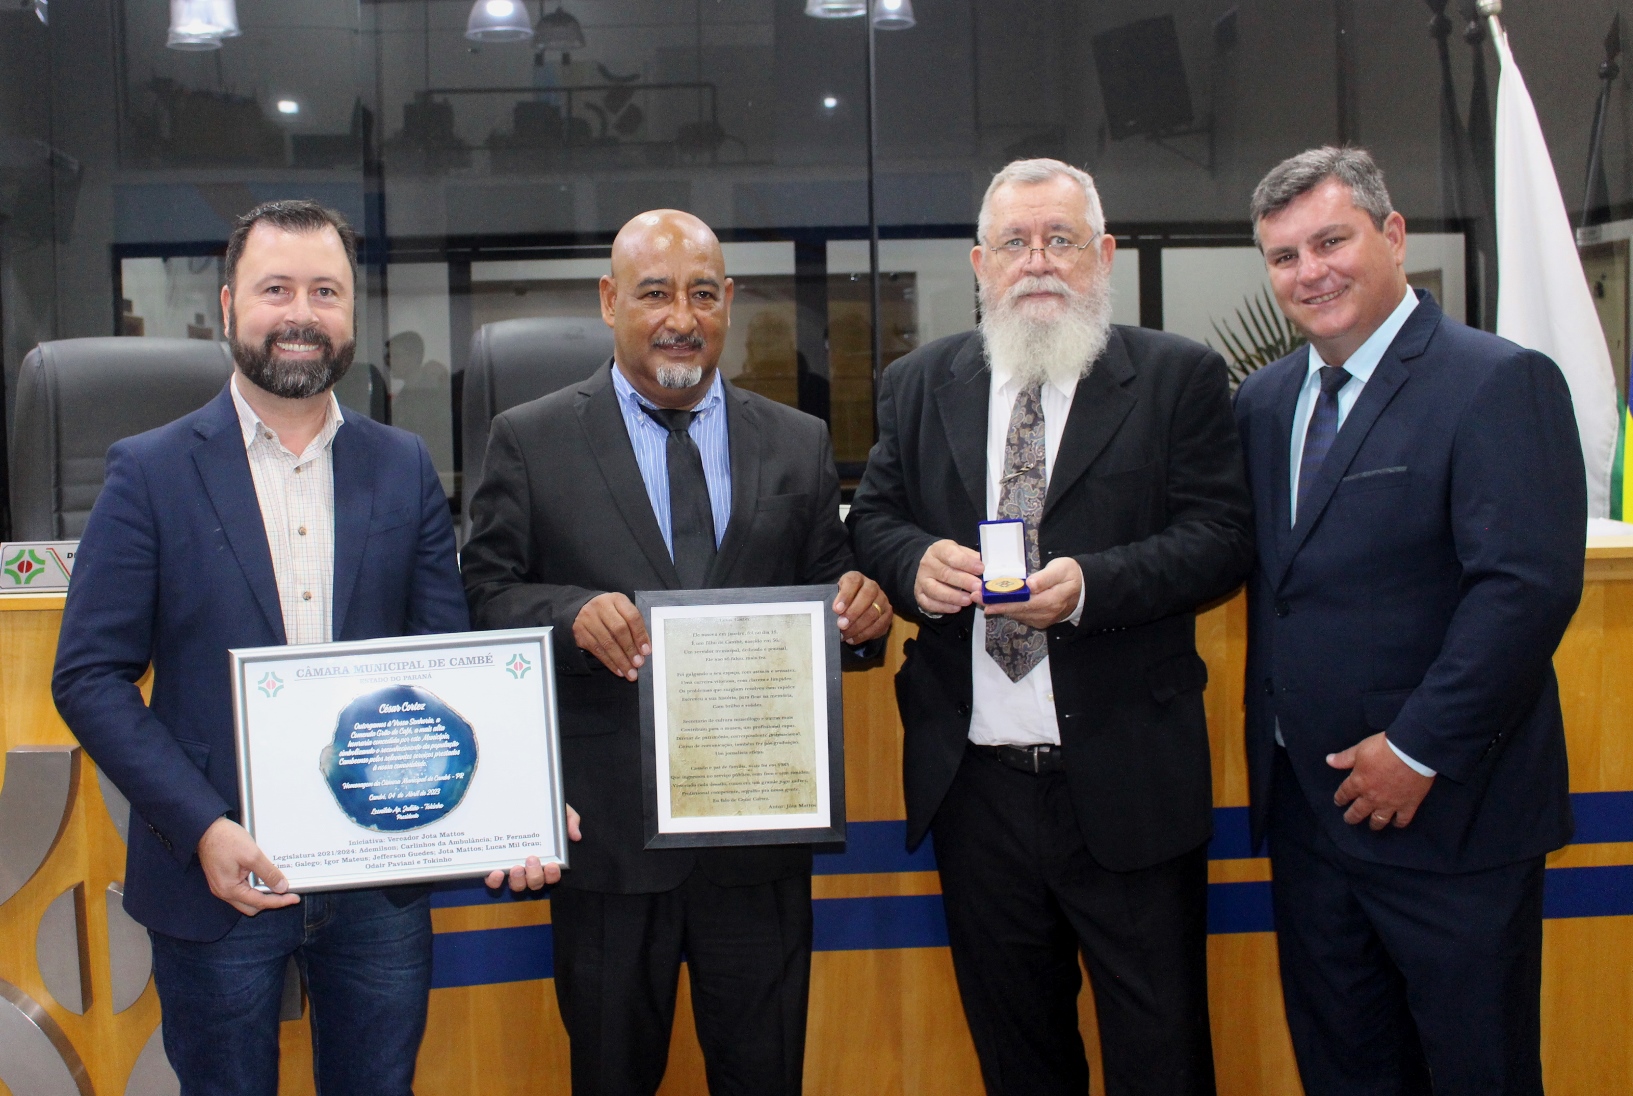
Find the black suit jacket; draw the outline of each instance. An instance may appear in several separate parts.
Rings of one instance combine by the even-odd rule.
[[[1426,293],[1421,298],[1348,414],[1293,526],[1290,522],[1289,461],[1294,409],[1309,361],[1303,349],[1253,374],[1240,388],[1236,404],[1257,520],[1258,564],[1250,580],[1246,727],[1255,841],[1264,835],[1277,719],[1298,781],[1329,836],[1346,852],[1371,861],[1443,872],[1475,871],[1537,855],[1565,844],[1571,835],[1565,743],[1552,657],[1581,595],[1587,515],[1584,468],[1569,390],[1557,367],[1547,357],[1448,319]],[[1345,824],[1331,797],[1347,774],[1325,764],[1325,757],[1379,731],[1439,775],[1409,827],[1381,831]]]
[[[1050,479],[1039,537],[1043,561],[1072,555],[1082,567],[1087,593],[1080,623],[1049,628],[1048,645],[1056,709],[1075,809],[1088,846],[1098,863],[1117,871],[1151,866],[1195,847],[1211,836],[1211,772],[1202,694],[1208,673],[1194,646],[1196,607],[1231,591],[1245,576],[1252,560],[1249,507],[1223,361],[1216,353],[1178,336],[1114,326],[1107,348],[1077,388]],[[879,437],[848,518],[860,563],[882,584],[899,611],[922,624],[895,685],[905,730],[904,774],[910,845],[923,839],[963,756],[972,711],[972,609],[934,620],[918,612],[912,591],[919,562],[930,544],[946,537],[975,548],[986,509],[986,450],[990,376],[979,334],[967,333],[930,343],[892,364],[880,384]]]
[[[608,363],[583,383],[504,412],[494,420],[482,481],[471,503],[473,533],[461,557],[474,623],[479,629],[553,625],[566,797],[583,816],[583,840],[573,848],[563,885],[616,893],[655,893],[676,887],[698,865],[723,886],[763,882],[811,869],[809,845],[645,851],[638,687],[608,671],[574,643],[571,626],[585,603],[602,592],[676,589],[681,586],[650,503],[617,401]],[[828,583],[854,567],[845,530],[839,519],[839,486],[826,425],[815,418],[726,383],[725,396],[732,476],[733,511],[706,585],[715,588]]]

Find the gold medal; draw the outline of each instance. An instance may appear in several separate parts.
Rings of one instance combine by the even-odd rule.
[[[988,580],[985,584],[988,589],[995,593],[1010,593],[1022,589],[1026,584],[1025,580],[1020,578],[1006,577]]]

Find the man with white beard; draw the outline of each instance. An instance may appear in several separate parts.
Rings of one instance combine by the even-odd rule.
[[[994,178],[982,203],[972,256],[983,312],[979,330],[935,341],[893,363],[880,382],[877,440],[848,518],[859,567],[876,578],[900,613],[921,626],[895,684],[905,732],[903,772],[910,848],[933,833],[957,982],[989,1094],[1086,1094],[1089,1072],[1077,1023],[1080,950],[1094,989],[1107,1096],[1214,1092],[1206,983],[1206,846],[1212,831],[1212,789],[1203,695],[1208,673],[1194,646],[1195,610],[1240,584],[1253,561],[1249,505],[1222,358],[1178,336],[1110,324],[1110,272],[1115,251],[1091,177],[1065,163],[1044,159],[1013,162]],[[987,604],[977,529],[983,520],[1022,520],[1029,599]]]

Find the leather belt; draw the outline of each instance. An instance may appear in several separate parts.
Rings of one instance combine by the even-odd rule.
[[[979,754],[993,759],[1015,770],[1035,775],[1060,773],[1066,770],[1063,747],[1047,744],[1028,746],[1004,745],[988,745],[969,743],[969,749]]]

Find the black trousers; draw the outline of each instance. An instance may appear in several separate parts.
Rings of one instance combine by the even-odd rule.
[[[1544,860],[1540,857],[1486,871],[1446,874],[1382,865],[1348,856],[1329,839],[1300,789],[1283,750],[1278,749],[1268,827],[1273,873],[1272,889],[1287,1018],[1304,1089],[1316,1096],[1541,1096],[1540,1007]]]
[[[657,1090],[666,1069],[682,958],[688,965],[695,1023],[712,1096],[791,1096],[801,1091],[812,941],[811,883],[809,873],[752,886],[722,887],[697,869],[675,890],[654,894],[615,894],[556,887],[552,892],[556,993],[569,1041],[574,1096],[649,1096]]]
[[[1084,1096],[1090,1075],[1078,1026],[1079,951],[1089,972],[1095,996],[1107,1096],[1196,1096],[1215,1092],[1206,984],[1206,846],[1162,864],[1134,872],[1111,872],[1094,862],[1082,839],[1064,774],[1035,775],[1011,769],[994,759],[968,750],[932,826],[957,981],[988,1093],[994,1096]]]

